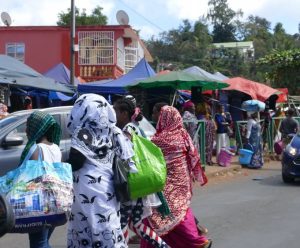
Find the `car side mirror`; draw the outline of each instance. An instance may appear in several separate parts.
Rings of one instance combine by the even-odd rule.
[[[6,136],[5,140],[4,141],[4,145],[7,146],[18,146],[22,145],[24,141],[23,137],[19,136],[18,136],[12,135],[14,136]]]

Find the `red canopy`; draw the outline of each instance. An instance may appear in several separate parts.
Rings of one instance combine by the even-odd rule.
[[[157,75],[161,75],[166,74],[172,71],[168,70],[163,70],[159,72],[158,71]]]
[[[272,95],[277,94],[277,95],[283,93],[275,89],[274,89],[266,85],[240,77],[236,77],[234,78],[230,78],[223,81],[227,83],[231,85],[230,86],[226,88],[222,89],[223,90],[234,90],[239,91],[245,93],[249,95],[254,99],[259,100],[264,102],[267,99]]]
[[[279,103],[283,103],[288,101],[288,88],[277,88],[278,91],[282,92],[282,94],[280,94],[276,102]]]

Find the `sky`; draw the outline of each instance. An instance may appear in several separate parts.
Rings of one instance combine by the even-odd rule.
[[[129,24],[135,29],[140,30],[140,34],[143,39],[149,39],[152,35],[156,36],[162,32],[177,28],[182,24],[182,20],[187,19],[193,22],[197,20],[202,16],[207,14],[208,8],[208,0],[108,0],[75,0],[75,6],[81,9],[85,9],[88,14],[98,5],[103,8],[103,12],[108,18],[108,24],[113,25],[117,25],[116,14],[118,10],[122,10],[126,11],[129,17]],[[71,4],[71,0],[1,0],[0,12],[8,12],[11,17],[13,26],[56,25],[58,18],[58,13],[67,11]],[[244,16],[241,20],[245,19],[250,15],[256,15],[265,18],[272,23],[272,29],[276,23],[281,22],[287,33],[293,34],[298,32],[298,23],[300,23],[300,17],[299,13],[300,7],[300,0],[228,0],[229,7],[236,11],[240,9],[244,12]],[[0,26],[4,24],[0,20]]]

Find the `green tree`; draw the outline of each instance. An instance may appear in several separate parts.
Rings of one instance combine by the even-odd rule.
[[[273,48],[277,50],[287,50],[295,48],[296,45],[295,40],[293,36],[286,33],[285,29],[283,27],[282,23],[277,23],[274,28],[273,31],[274,31],[273,38]]]
[[[209,58],[209,48],[212,42],[212,38],[209,34],[208,27],[204,20],[200,19],[192,25],[188,20],[184,20],[182,24],[177,29],[173,29],[167,32],[164,32],[159,35],[159,38],[152,38],[146,42],[147,47],[154,58],[156,58],[156,63],[160,63],[167,64],[172,63],[177,68],[183,68],[194,65],[206,65],[210,62],[207,62]]]
[[[227,0],[209,0],[208,4],[210,8],[207,16],[208,20],[210,20],[213,26],[213,30],[212,32],[213,38],[213,42],[227,42],[236,41],[236,37],[235,35],[237,28],[235,23],[236,19],[237,18],[243,15],[242,11],[240,10],[236,12],[230,8],[229,8]]]
[[[92,11],[91,15],[87,15],[85,9],[83,9],[80,13],[80,9],[78,8],[75,9],[75,16],[76,24],[77,26],[92,25],[106,25],[107,23],[107,18],[102,12],[103,8],[99,6],[98,6]],[[71,10],[69,7],[67,12],[61,12],[58,14],[58,18],[57,25],[60,26],[70,26],[71,20]]]
[[[284,88],[287,87],[292,94],[297,94],[297,90],[299,93],[300,87],[300,77],[299,73],[300,69],[300,49],[290,49],[292,50],[278,51],[274,51],[268,55],[258,61],[258,65],[262,66],[265,72],[266,79],[270,81],[273,87],[280,87]]]
[[[271,23],[267,20],[258,16],[256,16],[250,15],[247,19],[247,20],[244,24],[244,30],[242,31],[243,35],[243,40],[248,41],[253,41],[255,50],[255,60],[264,56],[268,54],[273,48],[273,36],[271,32]]]
[[[240,51],[236,48],[219,48],[217,49],[213,49],[211,59],[211,64],[212,66],[210,70],[211,71],[213,72],[218,71],[230,77],[242,76],[248,78],[249,78],[249,69],[250,63]]]

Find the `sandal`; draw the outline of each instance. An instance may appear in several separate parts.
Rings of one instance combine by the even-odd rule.
[[[211,248],[212,244],[212,240],[210,239],[209,238],[201,248]]]
[[[207,234],[208,233],[208,229],[207,228],[203,226],[198,223],[197,226],[198,232],[203,235]]]

